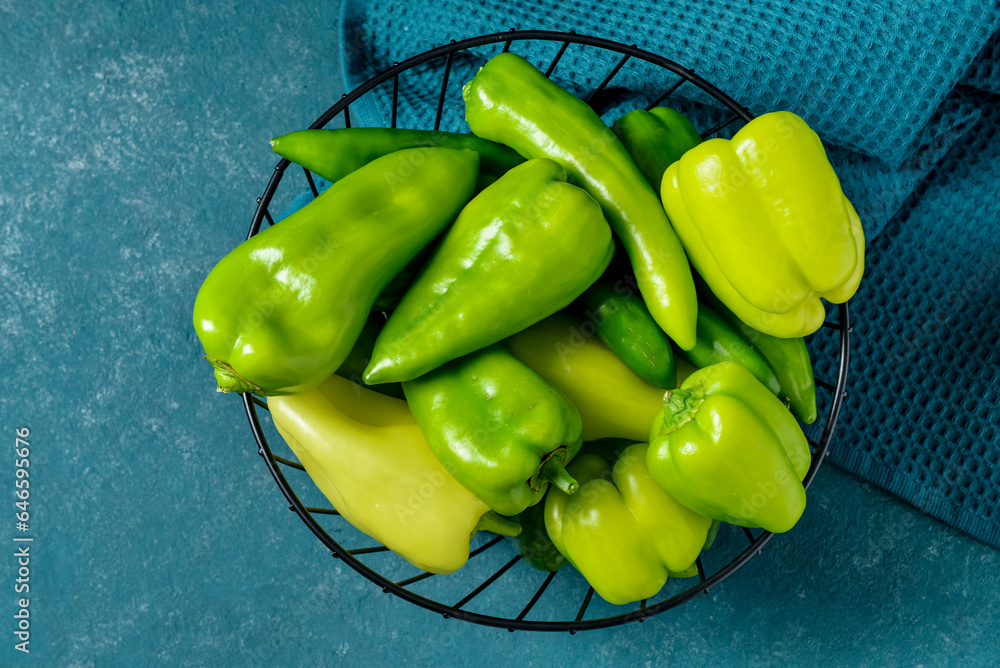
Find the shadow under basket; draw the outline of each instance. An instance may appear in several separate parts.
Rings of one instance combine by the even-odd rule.
[[[259,453],[292,510],[334,556],[382,590],[448,618],[510,630],[557,631],[575,632],[638,622],[675,607],[714,588],[760,552],[775,534],[724,524],[714,545],[698,558],[696,578],[671,578],[657,597],[624,607],[605,603],[570,565],[554,573],[540,572],[522,561],[511,541],[482,531],[473,539],[469,562],[453,575],[423,573],[349,525],[327,502],[292,455],[275,454],[264,432],[271,431],[273,441],[285,446],[267,416],[267,402],[246,393],[242,398]],[[420,91],[423,98],[437,99],[433,129],[438,131],[446,114],[462,114],[462,97],[448,94],[456,54],[483,62],[500,51],[531,52],[546,52],[548,60],[539,67],[550,77],[567,52],[608,61],[601,79],[587,91],[573,91],[598,110],[615,97],[640,98],[644,92],[612,84],[631,60],[666,78],[663,88],[634,106],[649,108],[669,101],[683,86],[701,89],[691,93],[712,103],[723,115],[700,134],[704,139],[731,131],[754,118],[746,109],[694,73],[665,58],[633,46],[573,33],[538,31],[511,31],[455,41],[398,63],[354,89],[319,117],[310,127],[351,126],[350,106],[360,102],[373,109],[369,94],[389,103],[387,126],[396,127],[401,89],[401,74],[418,67],[422,82],[432,75],[440,82],[440,91]],[[803,484],[808,488],[826,456],[845,394],[848,370],[850,325],[847,303],[832,308],[826,323],[813,337],[839,336],[839,361],[826,367],[837,369],[835,383],[817,378],[819,420],[807,430],[813,461]],[[283,159],[277,164],[255,211],[247,238],[259,233],[262,225],[275,223],[268,209],[290,163]],[[315,197],[319,192],[312,175],[305,169],[305,184],[288,186],[297,194],[308,187]]]

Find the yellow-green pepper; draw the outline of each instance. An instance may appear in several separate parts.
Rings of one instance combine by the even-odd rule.
[[[762,332],[784,338],[800,337],[818,330],[826,313],[820,297],[839,304],[851,298],[861,281],[864,262],[864,237],[861,223],[826,156],[821,140],[801,118],[790,112],[772,112],[752,120],[730,140],[716,138],[693,147],[665,170],[661,186],[662,203],[691,261],[714,293],[744,322]]]
[[[678,389],[668,393],[663,410],[652,425],[647,461],[652,477],[682,504],[707,517],[747,527],[761,527],[772,532],[783,532],[792,528],[803,512],[807,500],[801,483],[809,469],[811,456],[807,440],[792,413],[747,370],[735,362],[723,362],[692,373]]]
[[[606,438],[626,438],[636,441],[645,441],[654,418],[662,410],[664,391],[649,384],[642,379],[596,337],[594,324],[580,321],[565,313],[558,313],[505,340],[506,344],[513,354],[566,396],[579,411],[583,426],[582,432],[585,442]]]
[[[569,560],[604,599],[613,604],[623,604],[652,597],[661,589],[671,574],[689,572],[705,544],[712,521],[679,503],[652,478],[646,464],[648,446],[643,442],[627,447],[613,464],[606,458],[593,454],[579,455],[569,466],[569,471],[580,483],[580,489],[572,496],[554,488],[549,491],[545,503],[545,526],[550,539],[559,552]]]
[[[516,536],[518,525],[498,517],[481,501],[459,484],[434,456],[404,401],[373,392],[338,376],[331,376],[317,388],[302,394],[269,398],[268,405],[274,424],[322,493],[348,522],[422,570],[435,573],[450,573],[461,567],[469,556],[469,541],[479,528]]]

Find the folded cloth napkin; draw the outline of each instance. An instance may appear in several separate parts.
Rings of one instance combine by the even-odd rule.
[[[851,304],[854,324],[850,386],[830,453],[830,460],[985,542],[1000,547],[1000,440],[995,418],[1000,414],[1000,295],[1000,130],[1000,75],[998,69],[1000,9],[990,0],[955,0],[921,3],[875,0],[834,3],[806,0],[677,0],[666,3],[647,0],[578,0],[572,3],[447,0],[432,3],[347,0],[343,6],[342,42],[345,81],[350,89],[397,62],[454,39],[515,29],[568,30],[638,45],[696,71],[756,114],[783,108],[802,115],[822,136],[844,187],[865,223],[869,247],[865,282]],[[441,68],[430,63],[400,76],[398,125],[431,127],[441,86]],[[659,96],[677,77],[632,59],[616,76],[614,85],[634,91],[601,111],[606,121]],[[594,89],[618,59],[615,54],[571,47],[563,55],[552,77],[577,95]],[[667,100],[705,130],[727,116],[718,104],[688,84]],[[383,85],[350,107],[355,124],[389,125],[391,88]],[[499,47],[495,44],[455,56],[446,96],[460,101],[460,88]],[[818,377],[834,378],[835,337],[816,337],[810,342]],[[553,59],[560,43],[515,43],[512,49],[542,67]],[[441,129],[467,131],[460,102],[447,104]]]

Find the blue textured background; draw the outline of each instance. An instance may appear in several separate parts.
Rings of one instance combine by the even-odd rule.
[[[0,514],[0,663],[5,666],[356,665],[369,660],[427,665],[577,665],[679,661],[685,664],[990,664],[1000,655],[1000,555],[995,551],[831,465],[820,470],[802,523],[711,594],[638,625],[576,635],[515,634],[449,621],[382,593],[332,559],[285,506],[254,448],[237,398],[217,395],[189,321],[194,294],[211,265],[241,238],[273,164],[268,138],[307,125],[343,91],[338,3],[186,2],[129,5],[52,3],[43,9],[0,2],[0,121],[4,177],[0,185],[0,258],[3,385],[0,418],[9,450],[0,468],[7,515]],[[966,254],[995,247],[998,210],[993,174],[1000,173],[995,99],[970,91],[980,115],[976,131],[906,203],[872,248],[872,272],[857,301],[859,315],[877,316],[882,293],[900,283],[922,292],[925,277],[898,274],[879,257],[924,253],[940,257],[942,276],[979,269],[946,249],[951,238],[923,236],[912,222],[950,210],[944,229],[963,231]],[[943,319],[944,334],[930,333],[901,364],[946,383],[974,383],[975,391],[995,393],[995,369],[974,352],[997,338],[982,314],[996,313],[996,282],[988,267]],[[14,428],[31,428],[32,654],[14,652]],[[848,403],[838,447],[870,451],[891,415],[856,428],[871,407]],[[955,450],[995,442],[995,431],[973,438],[941,436]],[[880,354],[858,336],[856,371]],[[931,434],[937,415],[952,410],[924,395]],[[887,377],[885,391],[905,391],[905,380]],[[366,42],[348,37],[347,54],[364,52]],[[968,76],[995,83],[995,67]],[[972,189],[994,195],[972,200],[961,196]]]

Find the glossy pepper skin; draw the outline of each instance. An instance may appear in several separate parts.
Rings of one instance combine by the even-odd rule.
[[[571,493],[576,490],[576,482],[566,474],[564,466],[578,451],[582,442],[580,414],[568,399],[503,347],[495,345],[453,361],[402,385],[407,401],[431,449],[446,468],[463,486],[501,515],[516,515],[542,498],[550,482]]]
[[[744,323],[696,278],[696,284],[699,284],[699,295],[703,303],[707,303],[761,352],[770,364],[776,374],[780,387],[779,398],[788,403],[791,410],[801,421],[807,424],[813,423],[817,416],[816,389],[812,365],[804,338],[778,338],[758,331]]]
[[[862,277],[864,261],[864,237],[860,220],[844,193],[817,134],[799,117],[789,112],[775,112],[756,117],[730,139],[712,139],[692,148],[666,170],[661,186],[662,203],[693,264],[710,288],[743,322],[764,333],[783,338],[801,337],[818,330],[826,313],[820,297],[839,304],[854,295]]]
[[[503,53],[492,58],[463,89],[468,125],[477,135],[508,145],[527,158],[549,157],[566,167],[572,181],[584,187],[600,204],[613,230],[622,242],[631,262],[641,294],[656,322],[680,346],[686,349],[694,345],[697,302],[689,263],[677,236],[667,220],[657,196],[613,132],[588,105],[550,80],[524,59],[514,53]]]
[[[304,392],[318,385],[343,363],[357,339],[377,297],[396,274],[453,220],[472,194],[477,174],[478,154],[438,147],[401,150],[374,161],[340,180],[308,205],[239,245],[216,265],[200,288],[194,305],[193,324],[215,373],[220,391],[275,395]]]
[[[733,362],[724,362],[697,371],[669,396],[651,429],[647,464],[654,479],[675,498],[689,508],[707,517],[746,527],[760,527],[773,532],[784,532],[792,528],[805,509],[806,495],[801,482],[808,471],[811,457],[807,441],[797,422],[787,408],[743,367]]]
[[[598,278],[610,262],[614,250],[610,230],[597,203],[586,192],[566,182],[566,171],[554,161],[539,158],[515,167],[473,199],[460,214],[427,264],[397,306],[377,339],[371,362],[363,377],[370,384],[414,379],[449,361],[491,345],[567,306]]]
[[[624,450],[613,465],[608,459],[592,454],[581,455],[570,464],[569,470],[580,483],[579,491],[571,497],[556,489],[550,491],[545,502],[545,525],[552,543],[577,569],[603,598],[612,604],[624,604],[652,597],[661,589],[672,572],[682,573],[692,567],[706,542],[711,520],[694,512],[677,501],[652,478],[646,464],[647,447],[646,443],[637,443]]]
[[[472,150],[480,155],[480,168],[477,189],[484,188],[508,170],[525,160],[508,147],[468,134],[409,129],[359,128],[311,129],[297,131],[271,139],[270,144],[274,152],[333,183],[380,157],[402,149],[422,147],[435,147]]]
[[[701,143],[702,139],[697,131],[686,117],[676,110],[666,107],[655,107],[649,110],[637,109],[624,115],[613,124],[612,129],[627,150],[654,191],[659,192],[662,176],[671,163],[678,161],[686,151]]]
[[[648,439],[649,426],[662,409],[664,392],[646,383],[595,336],[593,325],[579,320],[565,313],[558,313],[507,339],[506,344],[511,352],[566,396],[579,411],[583,425],[582,434],[585,442],[608,438],[625,438],[636,441]]]
[[[726,361],[733,361],[738,363],[749,371],[776,396],[782,391],[775,371],[764,355],[741,332],[705,303],[700,303],[697,318],[697,343],[690,351],[680,351],[679,355],[698,368],[702,368]]]
[[[652,317],[641,298],[623,281],[615,282],[603,277],[584,292],[579,301],[584,319],[592,323],[600,340],[609,348],[631,369],[648,383],[658,388],[667,389],[674,387],[676,379],[675,361],[671,344],[667,336]]]
[[[544,499],[538,503],[527,508],[515,518],[521,528],[520,533],[510,539],[514,542],[522,559],[534,568],[546,572],[555,572],[569,563],[553,544],[545,528],[545,517],[544,512],[545,504]]]
[[[434,573],[450,573],[461,567],[468,558],[470,538],[480,529],[516,534],[519,527],[492,514],[486,505],[457,483],[430,451],[404,401],[378,394],[338,376],[332,376],[315,389],[299,395],[269,398],[268,407],[277,429],[320,490],[347,521],[422,570]]]

